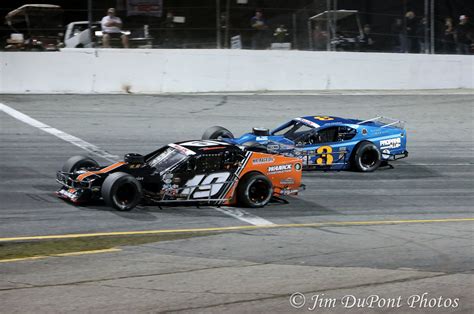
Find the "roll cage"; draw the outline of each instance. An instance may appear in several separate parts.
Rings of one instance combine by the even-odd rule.
[[[401,129],[404,129],[405,123],[404,121],[387,117],[382,116],[378,116],[370,119],[361,121],[356,124],[361,125],[377,126],[382,128],[389,127],[393,127]]]
[[[293,141],[311,131],[315,129],[314,128],[301,121],[296,120],[292,120],[288,122],[277,128],[271,132],[271,135],[280,135],[284,137]],[[281,132],[283,133],[281,134],[277,134]]]

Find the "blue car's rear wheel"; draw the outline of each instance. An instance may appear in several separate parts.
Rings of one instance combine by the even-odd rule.
[[[216,139],[229,138],[231,139],[235,137],[234,136],[230,131],[223,127],[219,126],[214,126],[209,128],[204,132],[204,133],[202,137],[203,140],[209,140]]]
[[[371,172],[376,170],[381,164],[381,153],[377,146],[370,142],[364,141],[357,146],[353,155],[352,161],[352,165],[357,171],[364,172]]]

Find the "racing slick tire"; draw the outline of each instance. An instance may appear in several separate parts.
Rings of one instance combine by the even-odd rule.
[[[228,138],[233,139],[234,135],[230,131],[223,127],[219,126],[214,126],[207,129],[202,136],[202,140],[208,140],[224,138]]]
[[[64,172],[71,173],[80,169],[87,169],[92,168],[99,167],[99,164],[93,159],[88,157],[77,155],[79,156],[74,156],[68,159],[64,164],[62,168],[62,172]]]
[[[381,165],[382,159],[381,153],[376,145],[368,141],[364,141],[359,144],[356,148],[355,152],[353,156],[352,165],[357,171],[364,172],[371,172],[376,170]]]
[[[258,208],[263,207],[268,204],[273,194],[273,187],[271,182],[266,176],[256,172],[252,172],[245,175],[240,181],[236,193],[238,202],[242,207]]]
[[[135,177],[123,172],[116,172],[107,176],[102,185],[101,192],[103,198],[106,204],[120,211],[129,211],[138,205],[142,197],[142,189],[141,184],[137,181]]]

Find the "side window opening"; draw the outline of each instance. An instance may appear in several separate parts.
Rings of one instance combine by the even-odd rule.
[[[318,131],[319,139],[319,143],[334,142],[338,141],[337,140],[338,131],[338,127],[331,127],[320,131],[319,133]]]
[[[218,171],[222,169],[223,169],[223,158],[222,154],[210,154],[208,155],[202,155],[197,157],[196,162],[196,173],[208,173]]]
[[[345,141],[350,140],[355,137],[355,136],[357,133],[356,129],[351,128],[346,126],[340,126],[338,132],[338,136],[337,141]]]
[[[335,126],[320,130],[317,132],[309,132],[300,138],[299,143],[304,145],[313,144],[330,143],[350,140],[358,133],[355,129],[345,126]]]

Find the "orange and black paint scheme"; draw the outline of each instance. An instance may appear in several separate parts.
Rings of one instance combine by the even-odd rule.
[[[138,196],[142,202],[163,204],[174,202],[222,205],[260,207],[264,206],[274,197],[297,194],[301,187],[302,164],[300,159],[276,154],[272,154],[220,141],[198,140],[170,144],[144,156],[136,154],[126,154],[125,160],[105,167],[78,167],[68,172],[58,171],[57,180],[62,186],[57,192],[58,196],[76,203],[85,203],[90,200],[103,198],[106,202],[119,209],[120,204],[116,204],[121,197],[112,194],[119,190],[108,177],[128,177],[130,181],[136,182]],[[123,175],[110,175],[119,172]]]
[[[250,173],[258,173],[262,174],[268,178],[272,184],[273,190],[273,196],[292,195],[297,195],[301,186],[302,168],[301,160],[298,158],[292,158],[281,155],[271,154],[259,152],[249,152],[248,158],[246,163],[242,165],[242,169],[238,174],[239,180]],[[238,200],[235,192],[238,185],[238,181],[233,184],[224,198],[229,200],[223,203],[229,205],[238,205]]]

